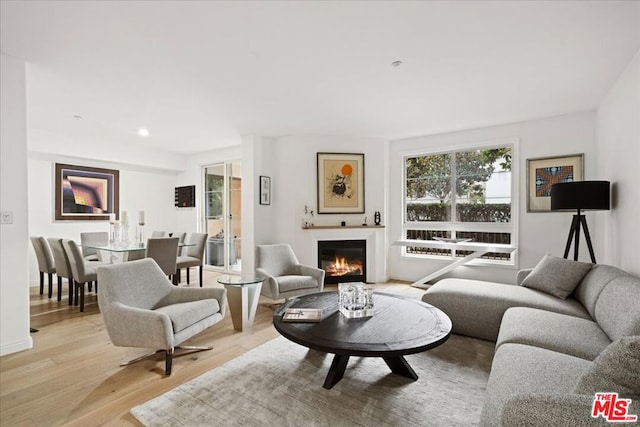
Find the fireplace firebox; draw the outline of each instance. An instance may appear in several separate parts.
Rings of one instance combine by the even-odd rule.
[[[345,282],[366,282],[366,240],[332,240],[328,241],[318,241],[318,267],[325,271],[325,284],[333,284]]]

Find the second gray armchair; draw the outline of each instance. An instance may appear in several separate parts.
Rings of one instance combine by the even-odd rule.
[[[300,264],[289,244],[271,244],[269,245],[258,245],[256,251],[256,272],[266,278],[263,284],[261,293],[275,300],[323,291],[325,271],[318,268]]]

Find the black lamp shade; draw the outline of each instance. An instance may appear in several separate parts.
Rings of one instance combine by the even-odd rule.
[[[571,182],[554,184],[551,188],[551,210],[610,210],[610,181],[579,181],[577,182]]]

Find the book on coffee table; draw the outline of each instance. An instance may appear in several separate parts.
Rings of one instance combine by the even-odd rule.
[[[322,319],[322,314],[323,310],[315,308],[289,308],[285,310],[282,318],[284,322],[320,322]]]

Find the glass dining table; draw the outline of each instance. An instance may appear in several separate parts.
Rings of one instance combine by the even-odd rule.
[[[146,250],[146,243],[128,242],[116,242],[118,243],[98,244],[87,244],[82,246],[84,247],[94,249],[97,251],[99,259],[102,262],[114,263],[125,262],[131,260],[143,258]],[[178,243],[178,249],[185,247],[195,246],[195,243]]]

